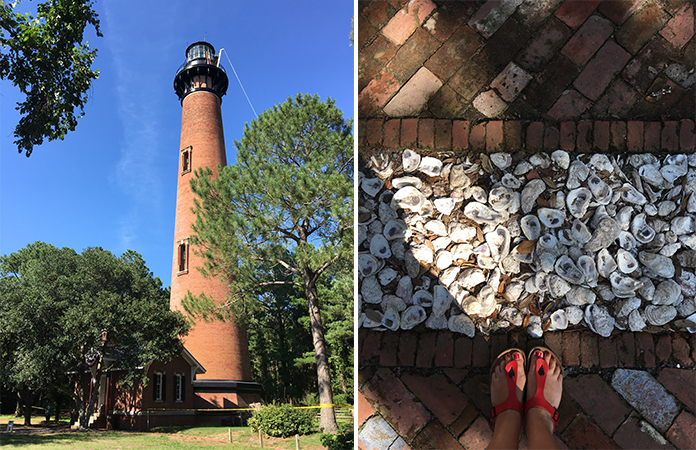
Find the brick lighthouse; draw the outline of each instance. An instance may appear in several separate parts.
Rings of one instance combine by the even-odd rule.
[[[221,280],[213,277],[204,277],[197,268],[203,266],[204,260],[190,248],[189,237],[192,233],[191,227],[196,218],[192,211],[194,196],[189,183],[197,169],[209,166],[214,172],[218,164],[223,168],[226,164],[226,158],[221,111],[222,96],[227,92],[228,78],[224,69],[219,64],[213,46],[206,42],[195,42],[186,49],[186,61],[177,71],[174,82],[174,88],[182,106],[182,115],[179,160],[170,308],[184,312],[181,302],[188,292],[197,295],[204,293],[218,302],[224,302],[228,293],[227,285]],[[185,347],[205,369],[206,373],[197,377],[193,384],[197,408],[226,408],[245,407],[250,403],[260,401],[260,385],[251,381],[251,373],[246,330],[230,321],[206,322],[200,318],[184,340]]]

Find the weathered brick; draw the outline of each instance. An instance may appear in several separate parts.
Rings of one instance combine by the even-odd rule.
[[[495,33],[522,2],[522,0],[489,0],[480,8],[473,15],[468,22],[468,26],[477,31],[486,38],[490,38]]]
[[[545,150],[549,151],[553,151],[559,148],[560,136],[559,129],[555,125],[551,124],[547,124],[545,127],[544,143],[543,145]]]
[[[689,369],[663,368],[660,373],[657,380],[689,408],[693,411],[696,411],[696,371]]]
[[[486,122],[481,122],[471,127],[469,134],[469,140],[470,148],[476,151],[485,151]]]
[[[583,411],[596,421],[604,432],[610,435],[614,432],[623,421],[626,416],[630,413],[630,409],[625,406],[616,392],[597,374],[582,375],[564,380],[564,390],[567,390],[570,395],[581,407]]]
[[[527,102],[533,107],[539,110],[547,111],[561,98],[570,94],[563,94],[569,90],[569,86],[581,71],[569,59],[562,55],[558,54],[546,67],[543,71],[530,82],[525,94]]]
[[[530,37],[530,33],[520,24],[516,20],[512,19],[505,22],[500,28],[486,43],[473,58],[476,63],[486,70],[496,73],[503,69],[514,57]]]
[[[412,118],[407,119],[401,119],[400,146],[404,148],[415,148],[417,143],[418,129],[418,119]]]
[[[402,382],[411,390],[440,421],[443,424],[447,426],[454,422],[464,410],[469,403],[468,399],[461,390],[443,375],[438,373],[427,376],[413,373],[406,373],[401,376]]]
[[[578,151],[583,152],[587,152],[591,150],[594,144],[593,137],[593,122],[588,120],[589,121],[579,121],[577,124],[577,143],[576,147]]]
[[[372,364],[376,363],[379,359],[379,355],[381,342],[382,333],[371,331],[366,333],[360,352],[361,359],[360,364]]]
[[[414,366],[417,349],[418,336],[415,333],[401,332],[399,336],[398,359],[398,363],[400,366],[409,367]]]
[[[359,113],[363,117],[375,116],[379,111],[395,93],[399,90],[400,84],[393,76],[385,71],[381,71],[376,77],[372,79],[366,87],[360,92],[358,102]]]
[[[436,344],[437,332],[433,331],[426,331],[428,332],[421,333],[418,340],[418,346],[415,363],[416,367],[432,367],[436,350]]]
[[[685,338],[674,332],[672,339],[672,353],[676,361],[680,364],[686,366],[690,366],[693,362],[690,357],[690,348]]]
[[[383,119],[369,119],[366,124],[366,144],[369,146],[381,146],[382,142],[383,134]]]
[[[465,61],[461,66],[449,80],[448,85],[456,92],[467,100],[471,100],[488,82],[488,74],[482,68],[472,61]]]
[[[435,122],[435,148],[443,150],[448,150],[452,148],[452,120],[438,119]]]
[[[583,332],[581,336],[580,344],[582,367],[586,368],[590,368],[595,366],[599,366],[599,355],[598,338],[596,334],[588,332]]]
[[[480,334],[476,334],[473,340],[472,361],[472,365],[475,367],[489,367],[491,363],[490,358],[490,351],[489,344]]]
[[[454,358],[454,348],[453,333],[448,330],[446,331],[440,331],[437,336],[436,343],[436,350],[434,364],[437,367],[452,367]]]
[[[486,151],[490,153],[502,151],[503,147],[503,122],[499,120],[495,120],[493,121],[489,121],[486,125]]]
[[[643,367],[650,368],[655,367],[656,360],[654,343],[652,334],[643,332],[639,333],[635,333],[636,359],[637,357],[638,362],[643,362]]]
[[[649,41],[631,61],[626,66],[621,74],[623,78],[642,94],[648,89],[660,71],[664,69],[670,63],[666,47],[669,45],[662,38],[657,37]]]
[[[635,344],[634,337],[632,332],[621,332],[616,338],[616,343],[617,355],[620,367],[635,367],[634,357],[635,359]]]
[[[374,411],[371,404],[366,400],[363,394],[359,390],[358,395],[358,424],[362,425],[373,413]]]
[[[601,4],[598,9],[601,13],[618,25],[623,24],[637,9],[643,5],[643,0],[615,0],[611,1],[606,1]]]
[[[647,152],[655,152],[661,148],[661,129],[662,127],[660,122],[644,122],[644,145],[643,149]]]
[[[691,449],[696,448],[696,418],[691,414],[683,410],[682,413],[675,419],[674,423],[670,428],[667,434],[667,438],[680,449]]]
[[[370,45],[360,51],[358,58],[359,69],[358,72],[358,91],[362,91],[373,78],[378,75],[383,68],[396,53],[396,46],[380,34]]]
[[[470,57],[478,48],[481,44],[479,38],[473,30],[466,26],[462,26],[426,61],[425,66],[443,80],[447,80],[452,76],[462,63]]]
[[[562,49],[561,52],[578,66],[584,66],[587,62],[604,43],[613,31],[613,26],[610,21],[599,16],[592,16],[584,23]]]
[[[411,79],[405,83],[383,108],[384,113],[392,117],[417,116],[425,106],[432,95],[442,87],[442,81],[440,80],[425,67],[421,67]],[[363,101],[369,101],[368,98]]]
[[[635,449],[668,450],[674,448],[660,435],[661,434],[645,421],[635,417],[629,417],[620,427],[613,436],[613,440],[622,448],[627,449]]]
[[[635,103],[640,100],[639,94],[635,91],[633,87],[620,78],[616,78],[595,103],[591,111],[592,116],[596,118],[611,118],[624,117],[628,116]]]
[[[694,36],[694,21],[693,4],[687,3],[681,8],[660,32],[661,37],[662,36],[676,48],[680,49]]]
[[[595,121],[594,126],[594,145],[597,149],[604,150],[608,150],[610,141],[610,123],[606,121]]]
[[[423,64],[437,49],[441,44],[427,32],[421,28],[417,28],[413,35],[408,39],[404,45],[400,47],[393,57],[387,62],[382,63],[382,67],[386,67],[386,71],[390,73],[402,83],[404,83],[420,69]]]
[[[659,361],[664,362],[668,360],[671,355],[672,351],[672,344],[671,339],[669,335],[662,335],[658,337],[658,339],[655,348],[656,355]]]
[[[522,123],[519,121],[506,121],[503,123],[504,141],[504,146],[507,151],[518,150],[522,148]]]
[[[571,423],[560,436],[563,441],[572,443],[573,448],[596,449],[619,449],[618,445],[599,428],[596,424],[589,420],[585,414],[580,413]]]
[[[642,121],[628,121],[627,126],[627,147],[628,151],[633,152],[641,152],[643,149],[643,136],[644,130]]]
[[[384,122],[383,129],[383,146],[387,148],[399,148],[400,134],[400,119],[389,119]]]
[[[435,8],[435,4],[430,0],[414,0],[409,2],[406,6],[396,13],[382,29],[382,34],[393,42],[394,44],[399,45],[403,44],[408,38],[423,22],[426,18]]]
[[[610,127],[610,137],[611,135],[610,144],[611,148],[622,152],[626,150],[627,132],[627,127],[626,122],[611,122]]]
[[[665,22],[666,18],[664,13],[658,5],[648,5],[640,10],[629,18],[615,34],[617,42],[627,49],[631,54],[636,54],[643,46],[662,26]]]
[[[389,367],[398,365],[397,353],[399,342],[399,336],[395,333],[384,333],[382,340],[380,349],[379,362],[381,366]]]
[[[472,103],[477,110],[487,117],[492,118],[499,116],[507,107],[507,105],[498,95],[493,89],[480,93]]]
[[[576,331],[569,331],[563,334],[563,353],[562,360],[566,366],[576,366],[580,365],[580,333]]]
[[[567,0],[556,11],[554,15],[563,21],[571,28],[575,29],[584,23],[601,2],[601,0]]]
[[[543,147],[544,130],[544,126],[543,122],[533,122],[527,127],[526,134],[526,146],[527,150],[534,151],[540,151]]]
[[[615,344],[613,340],[609,338],[599,339],[599,353],[600,367],[602,368],[617,367],[617,357]]]
[[[555,332],[547,332],[543,334],[545,345],[560,358],[562,358],[563,352],[563,333],[559,331]]]
[[[491,83],[491,87],[497,89],[503,99],[508,102],[513,101],[525,87],[532,77],[532,75],[528,73],[523,69],[511,61],[506,67]]]
[[[573,88],[566,93],[560,96],[556,102],[548,112],[547,115],[556,120],[566,120],[579,117],[587,110],[590,105],[590,101]]]
[[[470,367],[472,363],[472,351],[473,343],[472,339],[464,336],[456,338],[454,345],[454,368],[463,368]]]
[[[427,30],[439,41],[444,43],[449,39],[453,32],[459,28],[476,10],[475,5],[469,2],[448,2],[439,5],[433,15],[424,23],[423,28]]]
[[[679,139],[677,130],[678,122],[676,121],[665,121],[663,125],[661,137],[661,148],[668,151],[674,151],[678,150],[679,146]]]
[[[367,130],[366,120],[360,119],[358,121],[358,142],[360,146],[366,145],[366,128]]]
[[[419,132],[418,135],[418,147],[420,148],[433,149],[434,147],[435,132],[434,127],[434,119],[420,119],[418,127]]]
[[[509,348],[507,342],[507,334],[492,334],[490,340],[490,357],[491,365],[495,358],[501,353]]]
[[[453,150],[465,150],[469,148],[469,121],[465,120],[454,120],[452,123],[452,146]]]
[[[559,20],[552,16],[534,36],[526,47],[517,58],[517,60],[521,66],[528,70],[535,72],[541,71],[550,61],[572,34],[571,30]]]
[[[560,148],[567,151],[571,151],[575,150],[576,131],[575,126],[575,122],[571,121],[566,121],[560,123],[560,140],[559,144]]]
[[[688,151],[693,151],[695,148],[696,138],[696,134],[694,130],[694,120],[682,120],[680,127],[680,135],[679,139],[680,145],[681,150]]]
[[[622,69],[630,59],[631,55],[613,41],[609,40],[600,48],[596,55],[585,67],[573,84],[581,93],[592,100],[596,100],[604,91],[611,81],[614,75]]]

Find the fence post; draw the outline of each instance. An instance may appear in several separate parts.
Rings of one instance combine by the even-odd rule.
[[[232,443],[232,441],[231,428],[228,428],[228,439],[229,443]]]
[[[263,445],[263,441],[262,432],[259,428],[259,438],[260,448],[264,448]]]
[[[299,434],[296,434],[295,436],[296,446],[296,450],[300,450],[300,447]]]

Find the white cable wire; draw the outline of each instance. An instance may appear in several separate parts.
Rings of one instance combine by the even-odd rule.
[[[241,82],[241,81],[236,72],[227,53],[225,53],[225,55],[242,90],[256,118],[258,119],[258,116]],[[219,65],[220,56],[225,49],[221,47],[218,57],[218,67]]]

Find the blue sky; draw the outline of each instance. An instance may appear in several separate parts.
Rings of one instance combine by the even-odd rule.
[[[2,81],[0,96],[0,254],[12,253],[37,240],[61,247],[70,247],[78,251],[98,245],[119,255],[129,248],[142,254],[148,266],[166,285],[170,285],[181,108],[172,86],[175,72],[185,59],[185,48],[191,43],[204,39],[227,53],[257,114],[300,92],[334,98],[346,118],[354,118],[354,47],[349,46],[353,0],[268,1],[260,2],[226,1],[97,0],[95,4],[104,37],[96,37],[92,30],[86,35],[91,47],[99,49],[94,66],[101,74],[92,87],[89,102],[75,132],[68,134],[64,141],[54,141],[35,148],[31,158],[18,154],[12,133],[19,117],[14,108],[21,95],[9,82]],[[237,154],[233,142],[241,138],[245,124],[255,117],[224,55],[221,61],[231,79],[227,94],[223,99],[222,109],[228,164],[234,163]]]

